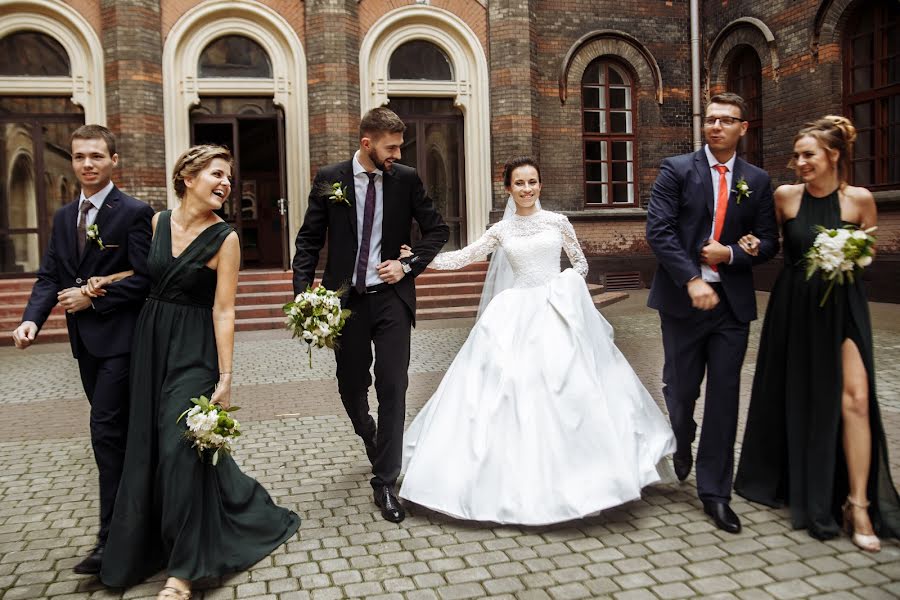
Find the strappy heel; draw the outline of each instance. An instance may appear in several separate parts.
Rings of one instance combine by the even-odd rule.
[[[863,510],[867,510],[870,504],[868,501],[862,503],[854,501],[849,495],[843,507],[843,525],[844,529],[851,538],[853,544],[865,551],[875,553],[881,550],[880,539],[875,535],[854,533],[853,508],[857,508]]]
[[[171,586],[166,586],[161,589],[157,595],[156,600],[191,600],[193,594],[189,591],[181,590]]]

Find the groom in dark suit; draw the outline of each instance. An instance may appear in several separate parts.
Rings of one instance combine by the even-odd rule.
[[[414,278],[425,269],[449,238],[449,229],[430,201],[415,170],[398,163],[405,125],[395,113],[382,107],[370,110],[361,120],[359,149],[351,160],[321,168],[315,177],[304,222],[296,239],[293,285],[295,294],[301,293],[312,283],[320,251],[328,239],[328,251],[322,285],[331,291],[349,285],[344,306],[352,311],[335,350],[338,386],[342,401],[357,435],[361,437],[372,466],[374,499],[386,521],[401,522],[406,515],[393,487],[400,472],[410,349],[410,327],[415,324],[416,303]],[[378,400],[378,425],[369,414],[368,395],[373,342],[375,349],[375,384]],[[413,218],[418,224],[423,237],[412,246],[412,256],[398,260],[402,245],[409,245]]]
[[[50,242],[20,324],[12,334],[17,348],[24,349],[31,345],[57,302],[65,308],[69,339],[73,355],[77,359],[84,390],[89,401],[91,441],[99,473],[100,503],[100,526],[97,545],[87,557],[73,568],[77,574],[95,574],[99,572],[123,464],[128,421],[129,367],[132,335],[137,316],[150,287],[147,266],[153,211],[150,206],[121,192],[111,181],[111,174],[118,161],[114,136],[107,128],[97,125],[85,125],[74,131],[71,141],[73,169],[82,189],[80,198],[56,211]],[[135,274],[105,286],[105,294],[94,298],[88,295],[88,279],[133,270]]]
[[[704,374],[707,378],[703,423],[697,456],[697,489],[705,511],[720,529],[733,533],[740,532],[740,520],[730,508],[740,375],[748,341],[749,323],[758,316],[751,267],[772,258],[779,248],[769,174],[735,156],[738,143],[747,130],[746,107],[739,95],[725,93],[714,96],[706,109],[703,128],[707,144],[698,152],[664,159],[652,190],[646,226],[647,239],[659,262],[647,305],[659,311],[664,349],[663,392],[677,444],[673,459],[676,476],[683,481],[692,468],[691,446],[697,430],[693,415]],[[752,232],[758,241],[738,243],[743,236]]]

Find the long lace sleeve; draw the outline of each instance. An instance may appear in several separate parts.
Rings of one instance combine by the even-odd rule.
[[[441,270],[454,270],[459,269],[477,260],[482,259],[495,250],[499,244],[499,238],[496,231],[498,226],[494,225],[475,242],[459,250],[439,253],[429,265],[430,268]]]
[[[575,234],[574,228],[567,218],[561,215],[559,223],[563,240],[563,248],[574,270],[585,279],[588,272],[588,263]]]

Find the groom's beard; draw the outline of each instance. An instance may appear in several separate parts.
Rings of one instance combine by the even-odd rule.
[[[369,158],[375,167],[383,172],[390,172],[392,168],[393,162],[392,160],[388,162],[388,159],[383,160],[385,161],[380,160],[375,150],[370,150],[368,153]]]

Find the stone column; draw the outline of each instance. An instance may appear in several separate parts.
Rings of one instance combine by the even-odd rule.
[[[360,115],[359,86],[359,49],[360,43],[357,0],[305,0],[305,38],[308,66],[309,127],[310,135],[310,159],[313,174],[321,166],[349,159],[358,147],[358,130]]]
[[[493,173],[501,173],[503,164],[511,157],[531,154],[540,161],[540,120],[536,38],[533,0],[491,0],[488,4],[488,20],[490,52],[490,82]],[[502,212],[506,197],[501,181],[495,183],[495,212]]]
[[[125,192],[149,203],[157,210],[166,208],[166,185],[163,111],[161,18],[159,3],[142,0],[101,0],[102,38],[104,49],[108,127],[116,134],[120,161],[114,180]]]

